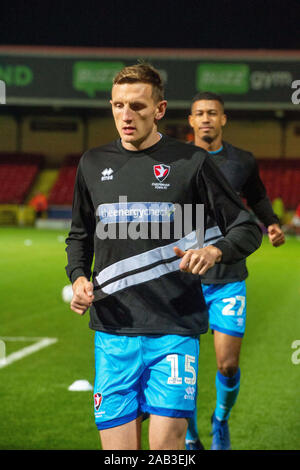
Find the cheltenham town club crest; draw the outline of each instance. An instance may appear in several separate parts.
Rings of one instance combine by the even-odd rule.
[[[102,399],[102,394],[100,393],[95,393],[94,396],[94,406],[96,411],[98,411],[101,405]]]
[[[170,170],[170,166],[162,164],[158,164],[160,165],[155,165],[153,166],[154,174],[157,179],[159,182],[163,182],[167,177],[169,174]]]

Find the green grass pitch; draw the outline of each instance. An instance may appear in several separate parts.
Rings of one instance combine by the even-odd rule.
[[[93,333],[88,326],[88,313],[83,317],[78,316],[62,301],[61,290],[68,282],[64,269],[66,262],[64,238],[66,234],[61,231],[7,228],[0,228],[0,258],[1,270],[0,295],[1,300],[0,337],[38,337],[57,338],[57,342],[22,358],[0,369],[0,449],[99,449],[99,437],[94,422],[92,392],[70,392],[67,387],[76,380],[84,379],[93,384],[94,372]],[[232,447],[239,450],[300,450],[300,364],[292,362],[292,343],[300,338],[300,241],[290,237],[284,246],[274,249],[265,237],[262,247],[248,259],[249,277],[247,281],[248,297],[248,309],[247,326],[241,354],[241,387],[238,400],[231,414],[230,423]],[[201,337],[199,367],[198,422],[201,438],[206,448],[210,448],[210,418],[215,402],[215,391],[214,384],[216,368],[211,332]],[[16,340],[5,342],[7,356],[29,345],[33,341],[21,342]],[[143,448],[147,450],[147,421],[143,430]]]

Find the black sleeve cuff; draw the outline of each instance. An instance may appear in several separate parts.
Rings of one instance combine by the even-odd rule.
[[[222,254],[222,259],[221,257],[220,263],[227,264],[229,263],[230,265],[233,261],[232,260],[233,255],[232,250],[229,244],[226,240],[222,239],[212,244],[214,246],[221,250]]]
[[[85,272],[83,268],[75,268],[71,273],[70,278],[72,285],[76,280],[76,279],[80,277],[81,276],[87,277]]]

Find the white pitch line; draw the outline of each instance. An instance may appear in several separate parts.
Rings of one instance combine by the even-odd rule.
[[[0,369],[12,364],[12,363],[40,350],[41,349],[51,345],[57,342],[59,340],[56,338],[39,338],[39,341],[31,345],[21,349],[9,355],[4,358],[0,359]],[[3,341],[10,341],[17,340],[19,339],[13,338],[15,339],[4,337],[0,337]],[[32,338],[18,337],[23,338],[18,341],[28,341],[33,340]]]
[[[2,340],[6,342],[18,342],[16,341],[25,342],[36,342],[41,340],[45,338],[46,337],[27,337],[21,336],[13,337],[9,336],[9,337],[4,336],[0,336],[0,340]]]

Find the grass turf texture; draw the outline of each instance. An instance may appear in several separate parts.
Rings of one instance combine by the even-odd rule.
[[[92,383],[94,375],[93,332],[88,327],[88,314],[83,317],[77,316],[61,298],[61,290],[68,282],[64,269],[66,262],[64,239],[66,234],[60,231],[27,229],[0,228],[1,243],[0,247],[1,275],[0,291],[1,305],[0,336],[50,337],[58,338],[58,342],[24,358],[0,370],[0,449],[99,449],[98,432],[94,424],[92,392],[68,392],[69,385],[78,379],[85,379]],[[300,339],[300,318],[299,314],[300,286],[299,260],[300,256],[300,241],[290,237],[284,246],[277,249],[273,248],[265,237],[262,247],[248,259],[249,277],[247,281],[248,297],[248,313],[246,333],[243,343],[241,357],[241,388],[238,400],[231,414],[230,427],[233,449],[262,450],[300,450],[300,401],[299,396],[300,366],[292,363],[292,342]],[[214,383],[216,371],[212,337],[211,332],[201,337],[199,373],[198,418],[199,432],[206,449],[210,448],[210,418],[215,402],[215,390]],[[11,342],[7,344],[7,354],[24,347],[29,343]],[[148,420],[143,426],[143,448],[147,449]]]

